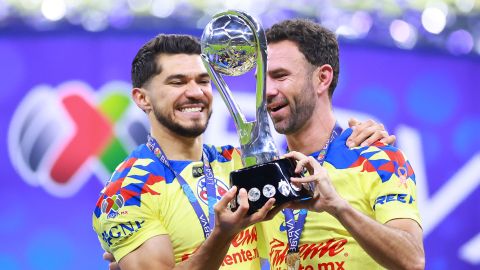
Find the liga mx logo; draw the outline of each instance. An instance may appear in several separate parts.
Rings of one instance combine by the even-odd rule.
[[[79,81],[71,81],[60,85],[56,89],[45,85],[38,86],[31,90],[18,106],[11,120],[8,137],[9,153],[12,163],[22,179],[31,185],[42,187],[51,194],[61,197],[71,196],[77,192],[93,174],[103,183],[107,180],[118,164],[126,157],[128,152],[137,145],[145,142],[148,124],[145,115],[131,102],[130,93],[131,86],[123,82],[110,82],[97,91],[93,91],[87,84]]]
[[[118,214],[119,216],[119,211],[124,205],[125,201],[122,195],[120,194],[116,194],[111,197],[108,197],[102,200],[101,209],[102,213],[107,214],[107,219],[110,218],[115,218]]]

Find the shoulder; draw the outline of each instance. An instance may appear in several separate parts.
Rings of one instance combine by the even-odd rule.
[[[152,181],[148,179],[149,175],[164,175],[164,167],[160,162],[156,162],[156,156],[144,145],[140,145],[121,163],[116,168],[106,186],[107,187],[114,182],[123,181],[128,177],[134,178],[142,182]]]
[[[211,160],[210,161],[216,160],[220,162],[227,162],[238,159],[241,157],[240,152],[238,149],[231,145],[218,146],[212,145],[204,145],[204,148],[208,155]]]
[[[414,179],[414,172],[408,160],[402,151],[394,146],[384,144],[380,142],[376,142],[370,146],[350,148],[346,146],[346,140],[351,133],[351,129],[346,129],[337,139],[333,141],[326,158],[326,162],[327,162],[337,169],[342,169],[357,168],[364,172],[377,172],[383,182],[388,181],[392,175],[401,176]]]
[[[94,213],[97,218],[102,214],[111,215],[117,214],[115,207],[130,206],[141,206],[141,198],[146,194],[155,195],[159,195],[158,188],[154,187],[159,183],[165,181],[164,170],[160,163],[155,161],[155,157],[144,144],[136,149],[121,163],[117,167],[101,192],[95,208]]]

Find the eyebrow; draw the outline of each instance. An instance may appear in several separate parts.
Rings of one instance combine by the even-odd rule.
[[[206,72],[204,73],[202,73],[197,76],[201,78],[207,77],[210,78],[209,74]]]
[[[185,74],[173,74],[165,78],[165,81],[173,80],[174,79],[178,79],[182,80],[188,78],[189,76]],[[209,74],[205,72],[203,73],[201,73],[195,76],[196,77],[204,78],[207,77],[209,78]]]
[[[284,68],[275,68],[277,69],[268,70],[267,73],[271,75],[273,75],[278,73],[285,72],[290,73],[290,71]]]

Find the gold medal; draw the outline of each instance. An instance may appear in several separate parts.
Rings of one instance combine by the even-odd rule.
[[[286,261],[287,267],[288,265],[288,270],[298,270],[300,265],[300,256],[298,252],[299,251],[295,252],[289,251],[287,254]]]

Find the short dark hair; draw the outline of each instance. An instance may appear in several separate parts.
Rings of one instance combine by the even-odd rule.
[[[315,66],[320,66],[326,64],[332,65],[333,73],[333,78],[328,93],[330,98],[331,98],[338,81],[339,71],[339,52],[338,43],[335,34],[329,30],[316,23],[315,22],[303,19],[295,19],[291,20],[286,20],[279,23],[275,24],[270,28],[266,30],[267,44],[288,40],[297,43],[300,51],[305,57],[309,63]]]
[[[141,87],[146,83],[154,76],[158,74],[162,71],[162,67],[158,66],[156,62],[158,55],[163,54],[196,54],[200,55],[201,51],[201,47],[199,41],[194,37],[189,35],[167,34],[160,34],[146,43],[137,53],[132,63],[131,75],[133,87]]]

